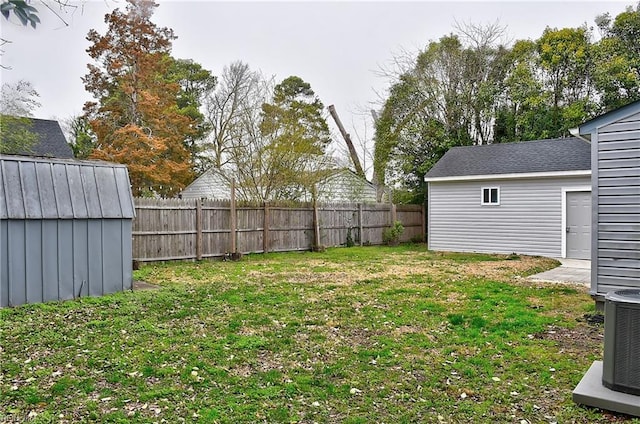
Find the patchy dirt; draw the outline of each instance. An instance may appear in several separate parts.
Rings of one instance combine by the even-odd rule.
[[[144,290],[151,290],[158,289],[161,287],[159,286],[150,284],[143,281],[134,280],[132,289],[135,291]]]
[[[599,351],[603,348],[604,332],[604,326],[600,324],[590,324],[581,322],[573,328],[567,328],[551,326],[544,332],[532,335],[536,339],[549,340],[557,343],[558,347],[567,353],[584,354],[584,352],[590,352]]]
[[[458,263],[453,260],[436,257],[431,253],[422,254],[414,252],[410,254],[402,254],[390,255],[388,259],[373,266],[369,270],[364,280],[361,267],[351,267],[347,264],[336,264],[320,260],[310,260],[294,272],[278,273],[287,282],[322,284],[337,286],[346,286],[378,279],[386,279],[390,277],[405,280],[417,276],[425,278],[456,280],[471,277],[479,277],[498,280],[508,280],[519,279],[539,271],[552,268],[558,263],[552,259],[536,257],[521,256],[514,260],[505,255],[504,260],[498,260]],[[260,271],[253,270],[248,272],[248,276],[252,278],[273,278],[274,273],[268,270]]]

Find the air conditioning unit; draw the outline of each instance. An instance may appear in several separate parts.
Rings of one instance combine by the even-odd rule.
[[[603,369],[602,382],[604,386],[612,390],[640,396],[640,290],[634,289],[610,291],[605,298],[605,324]]]

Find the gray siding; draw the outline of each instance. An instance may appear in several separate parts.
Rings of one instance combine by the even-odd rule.
[[[515,253],[556,257],[560,257],[562,252],[562,188],[590,186],[589,176],[579,177],[518,179],[514,180],[493,180],[446,182],[429,182],[428,231],[429,248],[435,250],[498,253]],[[481,205],[481,191],[482,187],[500,187],[500,206]]]
[[[131,289],[132,277],[131,220],[99,220],[95,219],[71,220],[0,220],[0,269],[0,307],[13,306],[29,303],[64,300],[87,296],[96,296]]]
[[[72,299],[81,296],[97,296],[132,288],[132,255],[131,224],[135,214],[126,166],[97,162],[51,159],[36,159],[17,156],[0,156],[0,307],[15,306],[23,304]]]
[[[593,233],[592,251],[592,292],[602,295],[613,289],[628,288],[640,288],[640,113],[636,113],[615,121],[598,129],[592,134],[594,166],[593,180],[594,190],[594,228],[598,229]]]

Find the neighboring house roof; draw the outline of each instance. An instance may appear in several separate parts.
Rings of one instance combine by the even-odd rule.
[[[327,202],[376,202],[375,186],[348,169],[340,169],[325,179],[318,189],[320,201]],[[195,180],[178,195],[183,198],[205,198],[221,200],[228,200],[230,196],[230,179],[219,170],[211,167]],[[298,200],[302,201],[309,200],[310,196],[302,194],[301,198],[290,200]],[[238,187],[238,196],[243,197],[242,188]]]
[[[191,198],[199,199],[204,198],[222,200],[228,200],[230,197],[230,181],[220,170],[213,168],[209,168],[184,189],[180,192],[179,196],[186,199]]]
[[[73,151],[67,142],[58,122],[59,121],[33,118],[23,118],[31,121],[31,125],[29,131],[37,135],[37,141],[27,150],[18,152],[19,155],[64,158],[74,158]],[[11,125],[6,129],[10,131]]]
[[[572,137],[568,138],[541,140],[472,146],[453,147],[435,164],[425,177],[426,181],[443,178],[452,179],[456,177],[487,176],[518,174],[551,173],[574,171],[590,171],[591,165],[590,144],[582,139]]]
[[[318,189],[318,200],[321,202],[339,202],[376,202],[376,189],[374,185],[351,170],[343,168],[333,173],[320,183]],[[311,196],[309,195],[302,200],[311,200]]]
[[[598,128],[623,119],[640,112],[640,101],[636,101],[627,105],[594,118],[584,123],[578,127],[578,133],[581,135],[589,135]]]
[[[0,219],[89,219],[112,218],[134,218],[135,212],[126,165],[95,161],[83,161],[71,159],[37,158],[13,155],[0,155]]]

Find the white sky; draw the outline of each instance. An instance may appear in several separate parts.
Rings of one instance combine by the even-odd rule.
[[[615,16],[637,0],[605,2],[551,1],[451,2],[351,2],[343,1],[321,2],[261,2],[161,1],[152,20],[158,25],[172,28],[178,37],[173,46],[174,57],[194,60],[217,75],[232,61],[241,60],[279,81],[291,75],[296,75],[307,81],[326,106],[333,103],[351,136],[372,137],[371,119],[368,111],[385,91],[389,81],[375,74],[378,69],[389,65],[394,56],[404,50],[415,51],[453,31],[456,22],[483,24],[498,22],[506,27],[510,39],[538,38],[546,27],[575,27],[585,24],[595,28],[594,17],[606,11]],[[42,106],[35,113],[35,117],[64,119],[81,112],[84,102],[90,99],[81,81],[90,59],[85,51],[89,44],[85,38],[90,27],[105,33],[104,15],[117,7],[125,8],[126,2],[110,0],[74,2],[83,6],[72,13],[60,13],[70,26],[65,25],[37,0],[31,1],[40,12],[41,23],[36,30],[20,26],[13,21],[1,20],[1,37],[13,42],[4,46],[3,65],[12,69],[1,71],[2,82],[14,82],[21,79],[29,80],[39,93]]]

